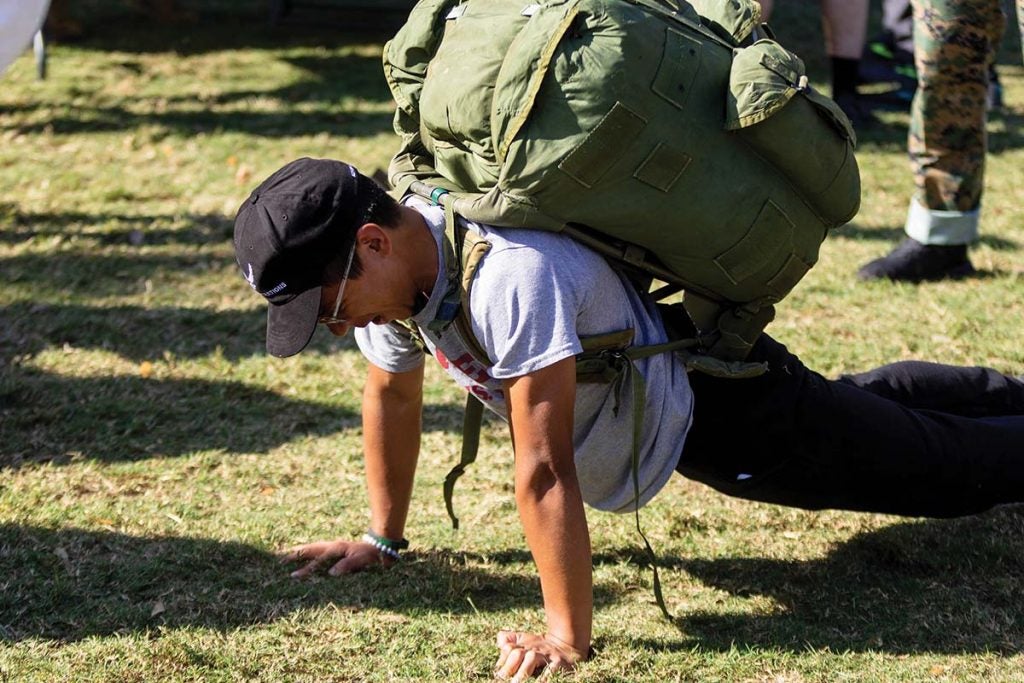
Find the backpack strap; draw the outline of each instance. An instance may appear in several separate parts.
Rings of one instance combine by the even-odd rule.
[[[464,473],[467,467],[475,461],[478,453],[484,408],[483,403],[471,393],[467,392],[467,399],[464,411],[462,447],[459,463],[449,471],[445,478],[443,488],[443,495],[447,513],[452,522],[453,529],[457,530],[460,522],[454,512],[453,497],[455,483]]]
[[[476,233],[458,224],[453,208],[455,202],[448,202],[445,206],[445,241],[454,240],[457,246],[452,251],[459,254],[458,267],[462,273],[458,281],[459,305],[452,323],[467,349],[477,362],[488,367],[493,364],[486,350],[473,332],[469,314],[471,290],[477,269],[481,261],[491,249],[491,244]],[[462,445],[459,463],[449,471],[445,478],[443,490],[445,505],[454,529],[459,529],[459,522],[453,508],[453,495],[455,483],[475,460],[478,452],[483,416],[483,404],[471,393],[467,393],[467,400],[464,412]]]
[[[453,236],[457,244],[457,234],[449,235],[449,228],[452,228],[455,222],[453,213],[449,221],[449,210],[445,207],[446,230],[442,238],[446,276],[446,291],[433,320],[426,324],[429,330],[440,333],[449,327],[458,314],[462,302],[461,289],[462,276],[461,271],[461,259],[456,257],[457,249],[453,244]]]
[[[630,392],[632,405],[631,426],[631,451],[630,462],[634,496],[634,513],[636,530],[644,542],[652,572],[653,590],[657,605],[666,619],[672,622],[672,616],[665,603],[658,570],[657,556],[641,526],[639,513],[640,503],[639,463],[645,413],[646,382],[642,374],[635,366],[635,362],[661,353],[684,352],[698,343],[696,339],[678,339],[659,344],[640,346],[630,346],[633,330],[628,330],[629,336],[623,348],[602,348],[601,337],[587,340],[592,348],[577,356],[579,366],[591,373],[596,373],[603,377],[611,377],[615,396],[614,413],[618,413],[624,388]],[[622,333],[614,333],[604,337],[611,338]]]
[[[462,340],[476,360],[487,367],[494,364],[473,331],[469,312],[472,287],[478,267],[493,246],[488,241],[476,233],[459,224],[452,208],[455,203],[451,202],[446,207],[446,233],[450,233],[458,240],[459,266],[461,270],[461,276],[458,287],[460,296],[460,305],[453,322]]]
[[[485,366],[493,364],[486,351],[473,332],[468,311],[472,286],[479,264],[492,247],[484,238],[460,224],[454,210],[455,203],[447,189],[432,186],[417,181],[409,184],[407,190],[444,208],[445,228],[442,238],[446,273],[447,290],[434,319],[426,325],[434,332],[442,332],[453,324],[473,358]]]
[[[468,312],[472,285],[479,264],[492,247],[489,242],[458,222],[449,191],[445,188],[432,186],[418,181],[412,181],[400,188],[402,192],[409,191],[445,208],[445,228],[442,239],[447,285],[446,293],[433,320],[426,324],[429,330],[441,332],[453,325],[473,358],[487,367],[492,364],[486,351],[473,332]],[[459,521],[454,511],[453,501],[454,485],[477,456],[483,417],[483,403],[468,392],[464,413],[460,462],[447,473],[443,487],[443,494],[446,508],[454,529],[459,529]],[[413,338],[419,338],[418,329]]]

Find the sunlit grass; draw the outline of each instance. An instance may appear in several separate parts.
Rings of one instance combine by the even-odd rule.
[[[295,584],[275,559],[275,551],[300,541],[362,533],[367,517],[362,481],[359,407],[363,364],[351,341],[317,335],[309,352],[282,362],[263,353],[264,311],[235,269],[230,242],[233,213],[257,182],[288,160],[304,155],[342,158],[370,171],[386,165],[396,145],[389,127],[393,109],[378,64],[383,35],[347,34],[335,25],[266,27],[262,16],[217,14],[208,21],[174,28],[124,23],[114,13],[111,25],[96,23],[84,43],[53,48],[49,79],[37,82],[27,56],[0,79],[0,663],[0,680],[290,680],[486,680],[494,659],[493,637],[503,627],[543,628],[537,580],[514,508],[510,446],[500,423],[487,424],[479,462],[459,483],[455,502],[464,528],[452,533],[441,498],[441,483],[458,452],[462,397],[435,367],[428,369],[421,469],[407,535],[414,543],[408,559],[391,572]],[[1016,508],[944,523],[832,512],[812,513],[732,500],[677,478],[640,517],[659,554],[673,624],[660,619],[632,518],[592,513],[598,657],[576,675],[582,681],[1024,681],[1024,524]],[[1020,150],[1024,74],[1010,51],[1000,69],[1009,109],[993,120],[981,243],[971,252],[982,278],[923,286],[855,283],[854,270],[898,240],[912,186],[905,156],[905,113],[885,113],[880,127],[861,132],[862,213],[824,243],[821,262],[781,306],[770,331],[823,373],[851,372],[905,357],[1024,370],[1024,153]],[[780,2],[776,31],[807,55],[815,83],[826,82],[814,7]]]

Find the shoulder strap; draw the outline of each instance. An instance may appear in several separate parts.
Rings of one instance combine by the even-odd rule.
[[[445,259],[447,290],[434,320],[428,323],[428,328],[436,332],[443,331],[453,324],[471,355],[480,363],[487,366],[493,364],[488,354],[473,332],[469,314],[470,295],[477,268],[491,248],[491,244],[483,238],[460,223],[455,212],[451,194],[447,189],[430,185],[419,181],[408,183],[407,190],[444,208],[445,228],[442,240]]]
[[[442,237],[442,244],[444,255],[446,275],[446,291],[434,319],[428,323],[427,327],[433,331],[440,332],[446,329],[458,315],[462,300],[461,291],[462,274],[461,259],[456,256],[461,252],[453,243],[458,244],[458,229],[454,215],[445,206],[445,231]]]
[[[467,399],[464,411],[462,442],[461,454],[459,463],[450,470],[444,479],[443,492],[444,500],[447,512],[455,530],[459,529],[459,521],[454,511],[453,500],[454,486],[457,481],[464,473],[467,467],[475,461],[478,452],[483,416],[483,404],[471,393],[467,393]]]
[[[458,286],[460,297],[460,305],[453,322],[462,340],[476,360],[486,366],[492,365],[493,361],[473,331],[470,316],[470,296],[476,272],[482,260],[489,252],[492,245],[481,236],[457,223],[451,202],[446,208],[446,232],[452,232],[461,243],[458,250],[461,275]]]

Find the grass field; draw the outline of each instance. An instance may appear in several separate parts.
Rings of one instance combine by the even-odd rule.
[[[378,65],[385,27],[352,31],[340,17],[305,8],[283,26],[270,28],[258,8],[225,2],[197,6],[199,23],[155,27],[135,10],[97,1],[82,4],[86,34],[80,42],[52,47],[49,78],[38,82],[28,55],[0,78],[0,681],[321,681],[487,680],[496,654],[492,642],[499,627],[541,628],[538,582],[514,509],[510,447],[502,424],[487,424],[479,463],[462,479],[456,498],[463,529],[449,529],[440,484],[457,455],[462,398],[435,368],[428,369],[420,475],[407,535],[414,543],[406,561],[389,572],[294,583],[273,554],[290,543],[362,533],[368,519],[362,487],[359,403],[364,362],[352,343],[319,332],[307,353],[282,362],[263,353],[264,308],[235,270],[230,243],[233,212],[256,183],[285,162],[302,155],[343,158],[368,171],[385,166],[396,145],[389,125],[393,108]],[[659,556],[673,624],[659,617],[632,518],[593,513],[597,656],[572,678],[581,681],[1024,681],[1024,509],[1015,506],[964,520],[935,521],[835,512],[810,513],[729,499],[677,478],[641,516]],[[1015,41],[1008,41],[1000,66],[1008,108],[992,118],[982,240],[972,253],[980,278],[922,286],[855,283],[855,268],[898,240],[912,184],[905,157],[905,114],[893,112],[861,135],[863,211],[825,243],[820,264],[787,300],[770,330],[814,367],[832,375],[909,357],[988,365],[1024,374],[1024,77]],[[782,40],[805,55],[817,84],[827,81],[814,3],[779,3],[775,25]]]

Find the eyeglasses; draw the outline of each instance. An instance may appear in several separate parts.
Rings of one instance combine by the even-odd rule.
[[[355,254],[357,242],[354,242],[350,251],[342,280],[340,284],[333,311],[331,315],[322,315],[318,317],[318,322],[327,325],[334,325],[347,324],[348,320],[338,317],[346,284],[348,280]]]

